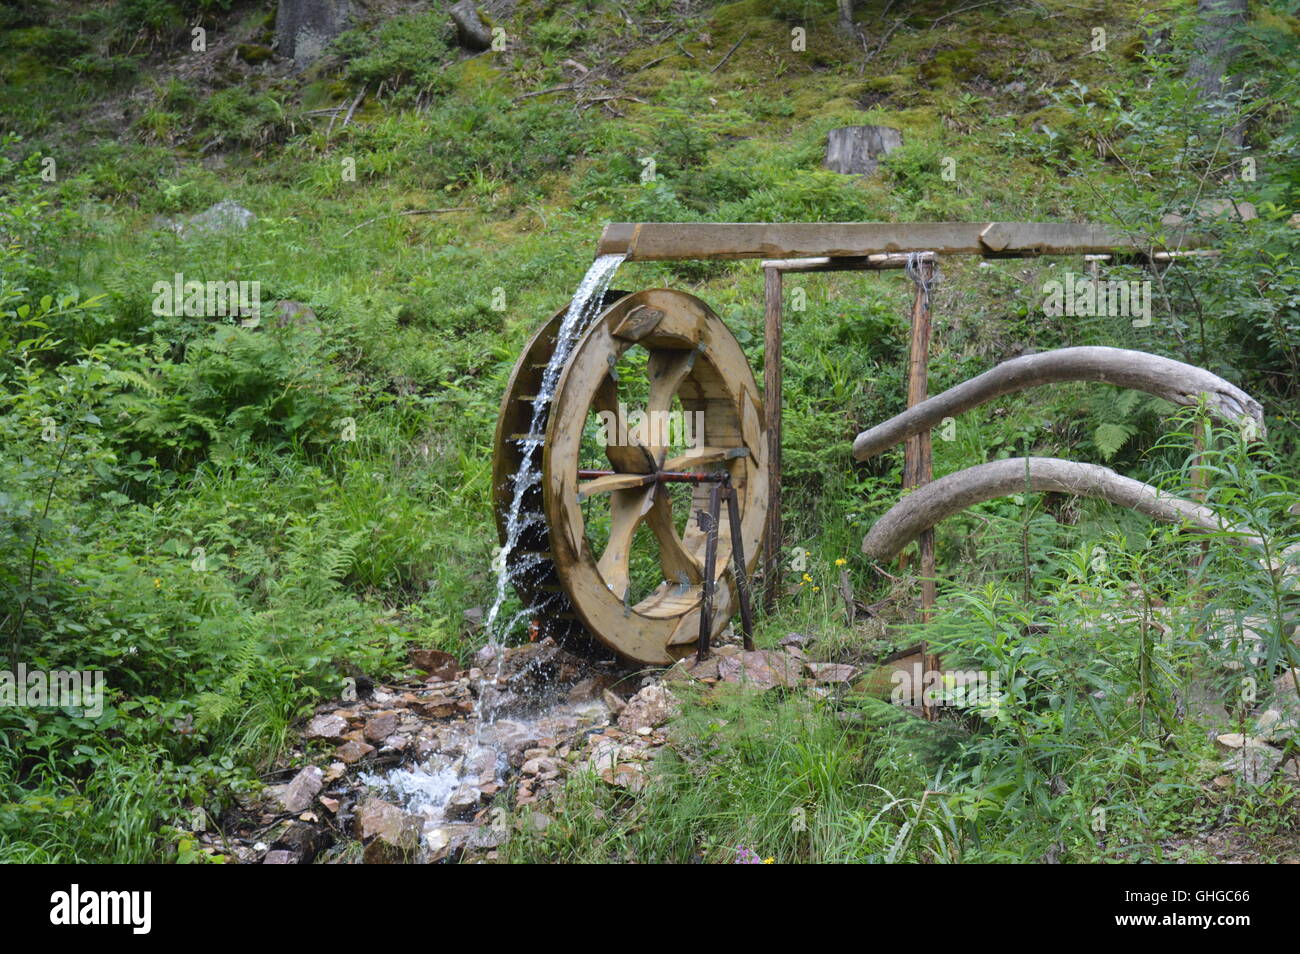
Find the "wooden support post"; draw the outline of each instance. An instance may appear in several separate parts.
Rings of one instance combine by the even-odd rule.
[[[917,283],[911,314],[911,332],[908,375],[907,404],[909,408],[928,399],[928,358],[931,336],[931,318],[928,285],[933,280],[934,269],[933,260],[928,257],[917,262],[914,279]],[[905,489],[913,489],[932,481],[932,456],[931,433],[927,430],[908,439],[906,444],[903,481]],[[921,619],[923,623],[930,621],[936,596],[934,534],[931,528],[922,533],[918,539],[919,555],[919,570],[922,579],[921,602]],[[927,644],[921,643],[922,669],[926,673],[938,670],[940,662],[937,656],[929,654]],[[932,707],[926,703],[923,696],[922,712],[925,718],[932,720],[937,717]]]
[[[781,269],[767,266],[764,270],[765,286],[764,406],[767,418],[768,456],[767,466],[769,491],[764,554],[764,609],[769,612],[773,609],[779,592],[782,539],[781,493],[782,404],[782,307],[783,283]]]

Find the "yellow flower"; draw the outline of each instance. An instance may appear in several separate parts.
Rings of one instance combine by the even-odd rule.
[[[812,582],[813,578],[808,574],[804,572],[802,579],[806,582]]]
[[[846,564],[847,560],[844,558],[838,558],[834,561],[836,566],[841,566]]]
[[[764,864],[774,864],[774,857],[768,857],[761,862]]]
[[[818,586],[813,586],[812,588],[812,592],[816,593],[820,591],[820,587]]]
[[[160,578],[155,578],[154,581],[155,587],[156,589],[161,587],[161,582]]]

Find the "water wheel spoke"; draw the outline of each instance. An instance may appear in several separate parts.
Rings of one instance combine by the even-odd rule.
[[[672,471],[696,470],[736,458],[748,456],[749,452],[747,448],[743,447],[725,448],[721,447],[702,447],[668,459],[663,466],[663,470]]]
[[[596,478],[579,484],[578,489],[578,498],[581,502],[597,494],[642,487],[655,481],[654,474],[636,473],[617,473]]]
[[[700,584],[703,579],[703,567],[700,561],[686,548],[675,527],[671,505],[671,500],[667,487],[659,485],[651,506],[646,515],[646,522],[654,534],[659,544],[661,566],[665,580],[676,582],[685,581],[692,584]]]
[[[606,443],[604,450],[607,458],[614,469],[623,473],[645,473],[652,469],[646,455],[637,442],[630,440],[626,446],[618,443],[618,434],[613,434],[615,443]],[[612,376],[607,375],[601,382],[593,398],[592,407],[597,412],[611,415],[616,422],[619,418],[619,406],[618,385]]]
[[[667,422],[672,403],[683,381],[693,368],[698,355],[698,351],[656,350],[651,353],[647,363],[647,374],[650,379],[650,386],[646,418],[651,431],[651,449],[656,461],[662,462],[667,452]]]
[[[627,591],[630,579],[630,561],[632,540],[637,528],[653,505],[657,487],[652,485],[644,488],[617,490],[611,492],[610,503],[610,522],[609,539],[597,565],[598,570],[610,590],[622,599]]]

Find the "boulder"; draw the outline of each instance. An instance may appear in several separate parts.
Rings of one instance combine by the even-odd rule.
[[[478,51],[485,51],[491,47],[493,37],[491,32],[482,20],[474,0],[460,0],[450,8],[449,13],[456,27],[458,42],[467,49]]]

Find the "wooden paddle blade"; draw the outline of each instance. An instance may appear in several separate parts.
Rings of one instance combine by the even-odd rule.
[[[702,447],[697,450],[687,452],[667,460],[663,466],[663,470],[672,472],[683,471],[699,471],[735,458],[747,457],[750,453],[746,447],[725,448],[719,447]]]

